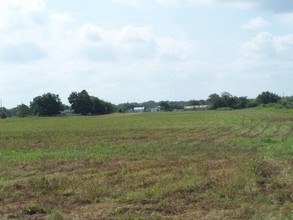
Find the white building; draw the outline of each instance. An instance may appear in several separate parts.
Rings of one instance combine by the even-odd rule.
[[[195,105],[193,106],[184,106],[184,110],[200,110],[207,109],[211,106],[207,105]]]
[[[157,107],[151,108],[151,112],[161,112],[161,107],[159,106]]]
[[[133,112],[139,112],[137,113],[141,112],[145,112],[146,108],[144,107],[134,107],[133,110]]]

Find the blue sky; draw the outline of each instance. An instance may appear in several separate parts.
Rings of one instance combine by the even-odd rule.
[[[257,1],[247,0],[98,0],[0,0],[0,97],[5,107],[11,108],[23,103],[28,105],[33,98],[48,92],[58,94],[65,105],[70,92],[86,89],[90,94],[113,103],[170,100],[206,99],[212,93],[230,92],[232,95],[254,97],[263,91],[269,91],[282,95],[293,95],[292,83],[293,79],[293,0],[261,0]]]

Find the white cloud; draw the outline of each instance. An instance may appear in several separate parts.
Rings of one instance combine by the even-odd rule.
[[[95,94],[109,101],[120,102],[122,94],[117,99],[117,95],[125,90],[125,97],[129,96],[131,100],[143,101],[150,95],[139,93],[133,95],[133,86],[144,87],[148,89],[155,89],[168,88],[168,82],[165,78],[165,72],[161,72],[163,67],[169,74],[185,67],[184,62],[189,62],[192,54],[192,45],[187,41],[162,34],[158,34],[153,26],[126,25],[119,28],[105,28],[92,23],[80,23],[69,13],[64,12],[50,13],[40,6],[20,6],[17,14],[6,1],[7,5],[1,4],[0,17],[5,19],[0,20],[0,71],[10,76],[0,82],[0,94],[9,91],[11,103],[8,107],[24,102],[28,104],[33,97],[47,92],[58,93],[65,103],[69,92],[87,88],[91,94]],[[34,16],[37,14],[44,21],[42,25],[35,21]],[[156,81],[155,78],[166,82],[166,86]],[[109,86],[113,92],[109,95]],[[14,85],[18,85],[17,90]]]
[[[12,8],[18,8],[24,10],[37,11],[43,9],[45,4],[44,3],[42,0],[25,0],[27,1],[19,0],[0,0],[0,11],[1,9]]]
[[[152,26],[140,27],[128,26],[124,26],[117,34],[117,38],[118,40],[123,42],[132,41],[143,41],[148,42],[152,40],[155,36],[154,30]]]
[[[293,34],[285,35],[277,35],[267,32],[261,32],[242,45],[239,57],[233,62],[227,64],[228,72],[233,72],[239,79],[243,77],[243,81],[255,86],[252,90],[258,93],[269,88],[280,89],[290,92],[288,80],[292,79],[292,73],[293,63],[291,62],[293,58]]]
[[[257,1],[253,0],[154,0],[150,1],[140,0],[111,0],[113,1],[122,4],[126,4],[132,6],[141,6],[145,5],[146,2],[151,3],[149,2],[154,3],[165,6],[171,7],[192,6],[192,5],[197,6],[210,6],[215,5],[219,6],[222,5],[227,6],[231,6],[242,9],[261,8],[259,9],[269,10],[275,12],[280,13],[292,12],[293,10],[293,4],[292,0],[261,0]]]
[[[284,60],[293,59],[293,34],[286,35],[280,36],[276,36],[271,33],[267,32],[261,32],[256,35],[256,36],[252,38],[242,46],[241,51],[241,53],[242,57],[247,59],[254,60],[266,59],[269,60],[280,60],[278,61]]]
[[[155,3],[166,6],[176,7],[188,5],[210,5],[215,1],[213,0],[154,0],[155,2]]]
[[[17,44],[0,44],[0,52],[1,50],[0,57],[0,62],[16,63],[20,63],[40,60],[46,57],[46,51],[45,51],[38,45],[33,42],[25,41],[27,42],[20,42]]]
[[[279,1],[273,0],[260,0],[258,4],[258,6],[264,9],[270,10],[276,12],[280,13],[279,12],[283,13],[293,11],[293,1],[291,0],[277,0]]]
[[[0,58],[0,62],[16,63],[29,62],[41,60],[47,56],[46,51],[42,44],[43,39],[42,34],[43,16],[41,16],[44,6],[43,2],[38,0],[21,1],[19,0],[0,0],[0,52],[1,50]]]
[[[144,0],[112,0],[117,3],[133,6],[136,7],[141,6],[144,2]]]
[[[279,57],[286,60],[292,60],[293,58],[293,34],[288,34],[290,35],[279,36],[275,37],[273,44],[273,46],[275,50]]]
[[[292,74],[293,62],[292,64],[293,54],[293,34],[283,35],[278,35],[267,32],[260,32],[246,42],[241,47],[239,56],[232,61],[225,63],[217,64],[215,71],[220,73],[212,77],[221,77],[215,82],[215,87],[221,88],[225,87],[232,94],[236,93],[251,97],[254,97],[261,92],[268,90],[278,93],[279,92],[287,91],[288,94],[292,93],[292,88],[289,83],[293,81]]]
[[[256,4],[252,1],[246,1],[238,0],[240,1],[222,0],[150,0],[152,1],[148,1],[148,3],[153,3],[164,6],[168,7],[172,7],[193,6],[213,6],[217,5],[232,6],[243,9],[251,8],[252,7]],[[141,7],[146,4],[147,1],[143,0],[113,0],[113,1],[118,3],[136,7],[139,6]]]
[[[162,56],[165,56],[176,59],[182,59],[182,60],[186,59],[192,54],[193,50],[193,46],[187,42],[181,41],[176,40],[170,37],[165,37],[161,38],[155,39],[159,47],[158,48],[159,51]]]
[[[68,13],[52,13],[50,16],[51,23],[52,22],[56,24],[65,23],[67,23],[71,22],[75,19]]]
[[[86,24],[85,24],[77,30],[77,33],[81,39],[82,40],[94,43],[96,43],[104,41],[113,41],[113,37],[111,37],[115,34],[110,30],[107,30],[103,28],[93,24],[88,23]]]
[[[213,5],[218,1],[216,0],[148,0],[150,1],[142,0],[111,0],[114,2],[131,6],[135,6],[135,7],[139,6],[141,7],[146,5],[146,3],[152,3],[164,6],[171,7],[175,7],[190,6],[194,5],[199,6],[197,5],[204,6],[208,6]]]
[[[287,14],[283,14],[279,15],[279,19],[280,23],[281,23],[285,25],[290,26],[292,27],[293,25],[293,13],[285,13]]]
[[[45,12],[41,18],[47,21],[44,25],[34,23],[32,17],[33,13],[31,9],[36,9],[38,5],[42,5],[41,2],[34,0],[35,7],[31,6],[23,13],[13,14],[9,4],[5,1],[9,15],[7,21],[3,20],[0,26],[0,47],[2,51],[0,58],[0,62],[15,62],[39,60],[41,58],[47,57],[47,59],[63,62],[73,59],[87,59],[96,61],[138,59],[167,59],[171,57],[174,59],[186,59],[190,50],[187,42],[167,36],[158,36],[152,26],[136,26],[128,25],[118,29],[107,29],[91,23],[83,24],[79,25],[69,13],[57,13],[47,14]],[[4,3],[1,8],[4,10]],[[21,3],[18,7],[22,7]]]
[[[139,59],[171,59],[187,59],[191,52],[192,47],[188,42],[182,41],[166,36],[158,36],[155,32],[153,26],[144,26],[138,27],[129,25],[116,30],[105,29],[93,24],[85,24],[76,31],[76,38],[79,39],[79,49],[82,55],[85,59],[98,60],[116,60]]]
[[[215,2],[223,3],[224,2],[228,3],[232,5],[238,5],[243,7],[244,5],[244,8],[253,8],[257,7],[258,8],[275,12],[279,13],[283,13],[293,11],[293,4],[292,0],[277,0],[279,1],[273,0],[257,0],[259,1],[251,0],[215,0]]]
[[[14,31],[14,29],[20,29],[31,28],[36,25],[40,24],[43,22],[40,18],[40,14],[42,11],[44,7],[44,5],[43,1],[39,0],[30,0],[26,1],[18,0],[0,0],[0,31]]]
[[[257,17],[252,19],[247,23],[242,25],[241,27],[244,29],[262,29],[268,27],[270,25],[268,21],[267,21],[261,17]]]

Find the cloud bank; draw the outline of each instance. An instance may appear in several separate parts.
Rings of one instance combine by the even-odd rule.
[[[282,82],[283,87],[292,80],[291,72],[293,55],[292,16],[292,4],[288,1],[271,1],[213,0],[152,0],[116,0],[112,1],[119,10],[124,10],[124,15],[135,9],[143,13],[141,21],[133,21],[111,26],[101,25],[98,18],[94,21],[88,18],[81,20],[78,12],[73,11],[55,10],[48,8],[48,2],[40,0],[0,0],[0,97],[8,107],[14,107],[22,102],[27,104],[36,96],[48,92],[58,93],[65,103],[70,92],[86,89],[89,93],[115,103],[131,101],[190,99],[203,98],[212,93],[228,91],[237,95],[254,95],[270,88],[274,89],[280,87],[277,83],[280,75],[286,80]],[[223,7],[231,12],[241,12],[248,8],[256,11],[261,9],[271,11],[277,21],[254,13],[250,16],[232,19],[225,17],[226,11],[221,14]],[[205,9],[217,9],[219,14],[202,15],[189,12],[195,8],[190,6],[199,6]],[[172,23],[166,12],[170,12],[172,16],[178,16],[178,23]],[[109,17],[115,24],[116,8]],[[170,23],[161,23],[160,11],[165,15],[164,22]],[[284,30],[273,29],[277,24]],[[141,6],[149,5],[147,11]],[[157,10],[158,16],[152,13]],[[214,16],[221,19],[215,20]],[[261,85],[255,84],[261,81]]]
[[[263,9],[272,11],[278,13],[285,13],[292,12],[293,10],[293,2],[290,0],[260,0],[256,1],[252,0],[153,0],[152,2],[160,5],[172,7],[189,6],[216,6],[222,5],[231,6],[236,6],[236,7],[245,9],[249,8],[253,8],[257,7]],[[127,5],[136,6],[141,6],[146,4],[146,2],[150,2],[151,1],[141,0],[113,0],[114,2]]]

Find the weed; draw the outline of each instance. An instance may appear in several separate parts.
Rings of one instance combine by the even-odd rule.
[[[54,209],[46,218],[46,220],[64,220],[64,218],[60,212],[60,211]]]
[[[26,205],[24,209],[24,213],[30,215],[40,214],[44,214],[46,212],[41,208],[37,206],[39,205],[33,204],[30,204]]]

